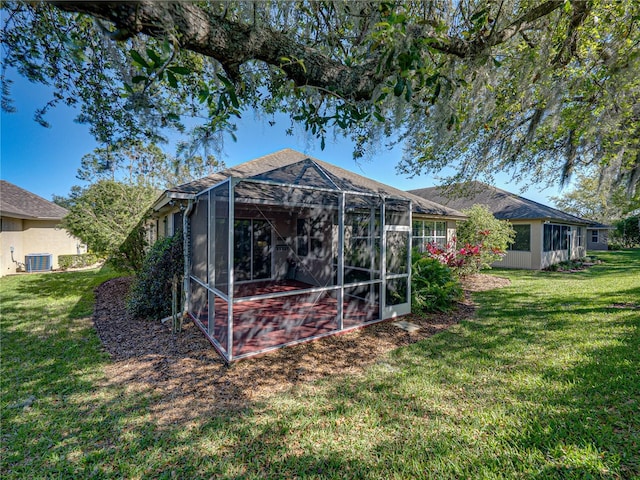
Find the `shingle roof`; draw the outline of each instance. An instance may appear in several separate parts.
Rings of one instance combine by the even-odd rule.
[[[414,212],[431,215],[438,215],[456,218],[465,218],[464,214],[456,210],[367,178],[323,161],[308,156],[300,152],[290,149],[285,149],[280,151],[252,160],[205,177],[173,188],[167,191],[170,194],[196,194],[230,177],[274,181],[280,183],[296,184],[328,188],[342,191],[374,193],[392,197],[400,198],[412,201]]]
[[[27,219],[53,219],[58,220],[63,218],[68,212],[66,209],[37,195],[32,193],[4,180],[0,180],[0,211],[3,216]]]
[[[588,226],[589,228],[593,229],[612,230],[616,228],[613,225],[603,224],[599,222],[591,222]]]
[[[423,198],[460,210],[468,209],[477,204],[485,205],[498,219],[519,220],[552,220],[578,224],[588,224],[592,222],[531,200],[480,182],[470,182],[464,185],[458,185],[450,191],[442,187],[433,187],[411,190],[410,192]]]

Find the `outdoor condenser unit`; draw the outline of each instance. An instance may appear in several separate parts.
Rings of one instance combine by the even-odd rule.
[[[30,273],[50,271],[52,268],[52,254],[44,253],[34,253],[25,255],[25,263],[26,271]]]

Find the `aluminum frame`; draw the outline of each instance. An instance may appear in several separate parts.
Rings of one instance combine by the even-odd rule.
[[[386,306],[386,286],[388,280],[406,278],[408,286],[406,302],[399,305],[408,305],[410,310],[411,245],[412,205],[409,200],[398,197],[387,196],[377,193],[335,189],[313,186],[291,184],[259,179],[250,179],[230,177],[204,190],[197,195],[195,199],[208,194],[207,237],[207,248],[211,250],[211,242],[215,240],[217,226],[214,218],[218,207],[212,200],[212,191],[228,184],[227,237],[226,265],[227,273],[227,294],[216,287],[216,262],[209,252],[207,275],[208,279],[207,283],[189,273],[189,282],[195,282],[207,290],[208,308],[208,324],[207,328],[191,314],[191,305],[187,304],[187,310],[197,325],[227,363],[287,346],[305,342],[379,322],[391,317],[388,313],[398,306]],[[338,206],[321,205],[317,208],[337,210],[338,216],[337,274],[336,284],[296,290],[261,294],[243,297],[236,297],[234,267],[234,245],[235,193],[237,185],[245,182],[260,185],[268,185],[283,188],[294,188],[298,190],[338,194]],[[337,302],[337,328],[333,331],[296,339],[243,354],[234,353],[234,306],[247,302],[281,298],[323,292],[336,292]],[[345,260],[345,219],[347,196],[379,198],[379,206],[369,206],[369,239],[380,238],[380,278],[344,284]],[[378,304],[378,318],[355,326],[345,327],[344,320],[344,308],[345,290],[355,287],[379,285]],[[400,232],[408,234],[407,262],[407,273],[387,273],[387,232]],[[227,304],[227,330],[226,347],[214,336],[215,303],[217,297]],[[387,224],[386,214],[388,201],[399,202],[407,205],[405,212],[408,216],[408,225]],[[380,212],[380,237],[374,237],[373,232],[376,213]],[[272,205],[272,202],[261,203],[260,199],[246,199],[240,203]],[[369,271],[373,271],[375,259],[372,251]],[[286,209],[295,207],[283,202],[277,205]],[[301,204],[297,207],[313,208],[308,204]]]

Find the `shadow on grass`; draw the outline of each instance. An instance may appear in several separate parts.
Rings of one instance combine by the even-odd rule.
[[[368,376],[328,379],[276,402],[250,404],[246,410],[229,415],[199,416],[188,425],[182,422],[161,427],[149,413],[158,403],[151,384],[132,391],[127,382],[106,385],[102,372],[108,363],[86,317],[86,302],[91,302],[95,278],[80,276],[79,280],[50,279],[40,289],[35,281],[17,288],[15,303],[46,294],[46,298],[65,297],[72,287],[80,289],[82,295],[54,332],[26,328],[51,305],[22,318],[16,304],[9,315],[17,325],[9,334],[9,350],[3,326],[3,382],[10,395],[2,400],[3,440],[2,471],[10,478],[23,478],[36,470],[43,476],[181,478],[207,477],[226,478],[461,478],[511,476],[534,478],[631,478],[639,474],[638,455],[640,364],[639,318],[636,311],[617,311],[613,322],[627,333],[609,339],[601,321],[586,320],[578,328],[575,318],[607,315],[613,300],[638,293],[637,287],[613,289],[594,301],[584,304],[572,294],[525,295],[514,287],[481,294],[482,317],[393,353]],[[569,335],[579,335],[582,327],[597,340],[583,349],[576,364],[558,366],[520,357],[554,349],[575,348],[573,343],[545,334],[567,330]],[[37,401],[28,411],[5,406],[32,392]],[[537,383],[520,383],[519,377],[540,378],[541,385],[550,378],[564,388],[540,390]],[[489,410],[491,415],[476,418],[474,410]],[[539,274],[517,274],[535,280]],[[564,310],[574,318],[562,317]],[[212,396],[201,400],[215,402]]]
[[[603,478],[638,478],[640,474],[640,369],[640,315],[630,313],[623,316],[622,322],[628,327],[629,333],[617,339],[613,345],[591,350],[586,361],[580,363],[574,368],[565,372],[553,372],[557,380],[570,387],[553,395],[545,395],[545,406],[531,415],[528,428],[514,441],[520,444],[534,446],[551,458],[551,462],[535,478],[546,478],[553,476],[564,478],[587,478],[592,475]]]

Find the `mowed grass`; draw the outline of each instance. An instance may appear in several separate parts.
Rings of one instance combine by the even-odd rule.
[[[480,307],[477,317],[421,342],[392,352],[360,376],[332,377],[280,394],[238,413],[215,417],[203,416],[190,424],[158,425],[148,413],[155,400],[151,394],[104,382],[104,368],[108,363],[89,319],[93,287],[114,273],[94,272],[13,277],[0,280],[2,315],[2,477],[7,478],[475,478],[640,478],[640,308],[640,250],[596,253],[605,263],[579,273],[493,271],[512,280],[512,286],[475,295]],[[30,407],[21,406],[32,394],[35,399]]]

